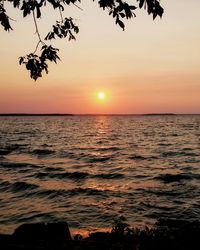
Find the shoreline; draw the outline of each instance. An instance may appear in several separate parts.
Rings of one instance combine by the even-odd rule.
[[[199,116],[200,114],[200,113],[188,113],[190,114],[184,113],[150,113],[132,114],[133,113],[127,114],[120,114],[122,113],[116,114],[94,114],[87,113],[83,114],[69,113],[0,113],[0,117],[33,117],[31,116],[36,117],[34,116],[45,117],[50,116],[55,117],[76,116],[125,116],[123,117],[130,116],[141,116],[139,117],[152,116]]]
[[[131,228],[129,226],[124,218],[120,218],[113,226],[109,232],[92,232],[84,238],[83,235],[77,234],[72,236],[71,231],[68,226],[67,222],[47,223],[23,224],[15,229],[14,233],[12,235],[4,234],[0,234],[0,248],[10,250],[20,250],[24,249],[39,250],[84,250],[170,250],[195,250],[200,248],[200,241],[199,237],[200,233],[200,221],[187,222],[182,220],[162,220],[158,221],[155,228],[151,229],[147,227],[145,229]]]

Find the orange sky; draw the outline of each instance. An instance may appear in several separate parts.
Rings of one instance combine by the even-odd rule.
[[[163,112],[186,113],[200,113],[200,0],[162,0],[161,2],[165,9],[164,18],[152,21],[152,17],[148,16],[144,11],[136,10],[137,18],[127,22],[125,32],[115,25],[113,19],[104,11],[99,9],[97,3],[83,0],[82,11],[72,6],[65,15],[75,17],[80,30],[76,41],[69,42],[64,40],[54,42],[53,46],[60,48],[60,56],[63,61],[49,66],[50,73],[36,82],[30,79],[28,73],[24,67],[18,65],[18,57],[33,51],[37,42],[33,22],[31,16],[24,20],[20,17],[19,13],[9,8],[9,15],[18,22],[12,22],[14,31],[6,34],[1,27],[0,56],[1,54],[0,81],[0,113],[75,113],[79,114],[92,113],[144,113]],[[53,23],[52,18],[53,13],[49,7],[45,12],[39,23],[40,32],[45,35]],[[97,101],[97,91],[105,91],[106,95],[105,101]],[[54,19],[58,19],[58,14]]]

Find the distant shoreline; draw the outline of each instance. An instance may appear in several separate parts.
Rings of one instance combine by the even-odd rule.
[[[185,114],[167,113],[154,113],[136,114],[79,114],[61,113],[0,113],[0,117],[17,116],[17,117],[22,116],[177,116],[194,115],[200,115],[200,114],[197,113],[193,114]]]
[[[47,114],[39,113],[8,113],[2,114],[1,112],[0,116],[73,116],[73,114],[65,114],[49,113],[51,114],[45,113]]]

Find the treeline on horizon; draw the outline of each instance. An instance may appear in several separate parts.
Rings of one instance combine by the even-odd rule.
[[[136,114],[132,113],[124,114],[120,113],[112,114],[103,114],[105,113],[100,114],[96,114],[86,113],[82,114],[66,113],[0,113],[0,117],[19,116],[19,117],[22,116],[187,116],[200,115],[200,113],[163,113],[152,113]]]
[[[82,114],[66,113],[0,113],[0,116],[103,116],[101,115],[106,116],[169,116],[186,115],[200,115],[199,113],[193,113],[195,114],[189,113],[191,114],[183,113],[178,114],[174,113],[146,113],[136,114],[132,113],[124,114],[120,113],[112,114],[103,114],[105,113],[99,114],[95,114],[86,113]]]

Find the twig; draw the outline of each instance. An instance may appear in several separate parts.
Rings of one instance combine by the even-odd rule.
[[[73,5],[82,11],[84,10],[76,4],[74,2]]]
[[[34,51],[33,54],[35,54],[37,50],[39,45],[41,42],[42,41],[38,41],[38,42]]]
[[[37,50],[40,43],[42,43],[44,45],[46,44],[42,41],[38,28],[36,18],[34,10],[33,10],[32,14],[33,12],[33,18],[36,30],[36,33],[39,39],[38,43],[37,44],[34,52],[32,53],[35,54]]]
[[[59,8],[59,10],[61,18],[61,22],[63,23],[64,21],[61,8]]]
[[[34,10],[33,10],[32,14],[33,12],[33,17],[36,30],[36,32],[40,41],[42,42],[42,40],[40,36],[40,35],[37,24]]]
[[[9,17],[8,18],[12,21],[16,22],[18,21]]]

